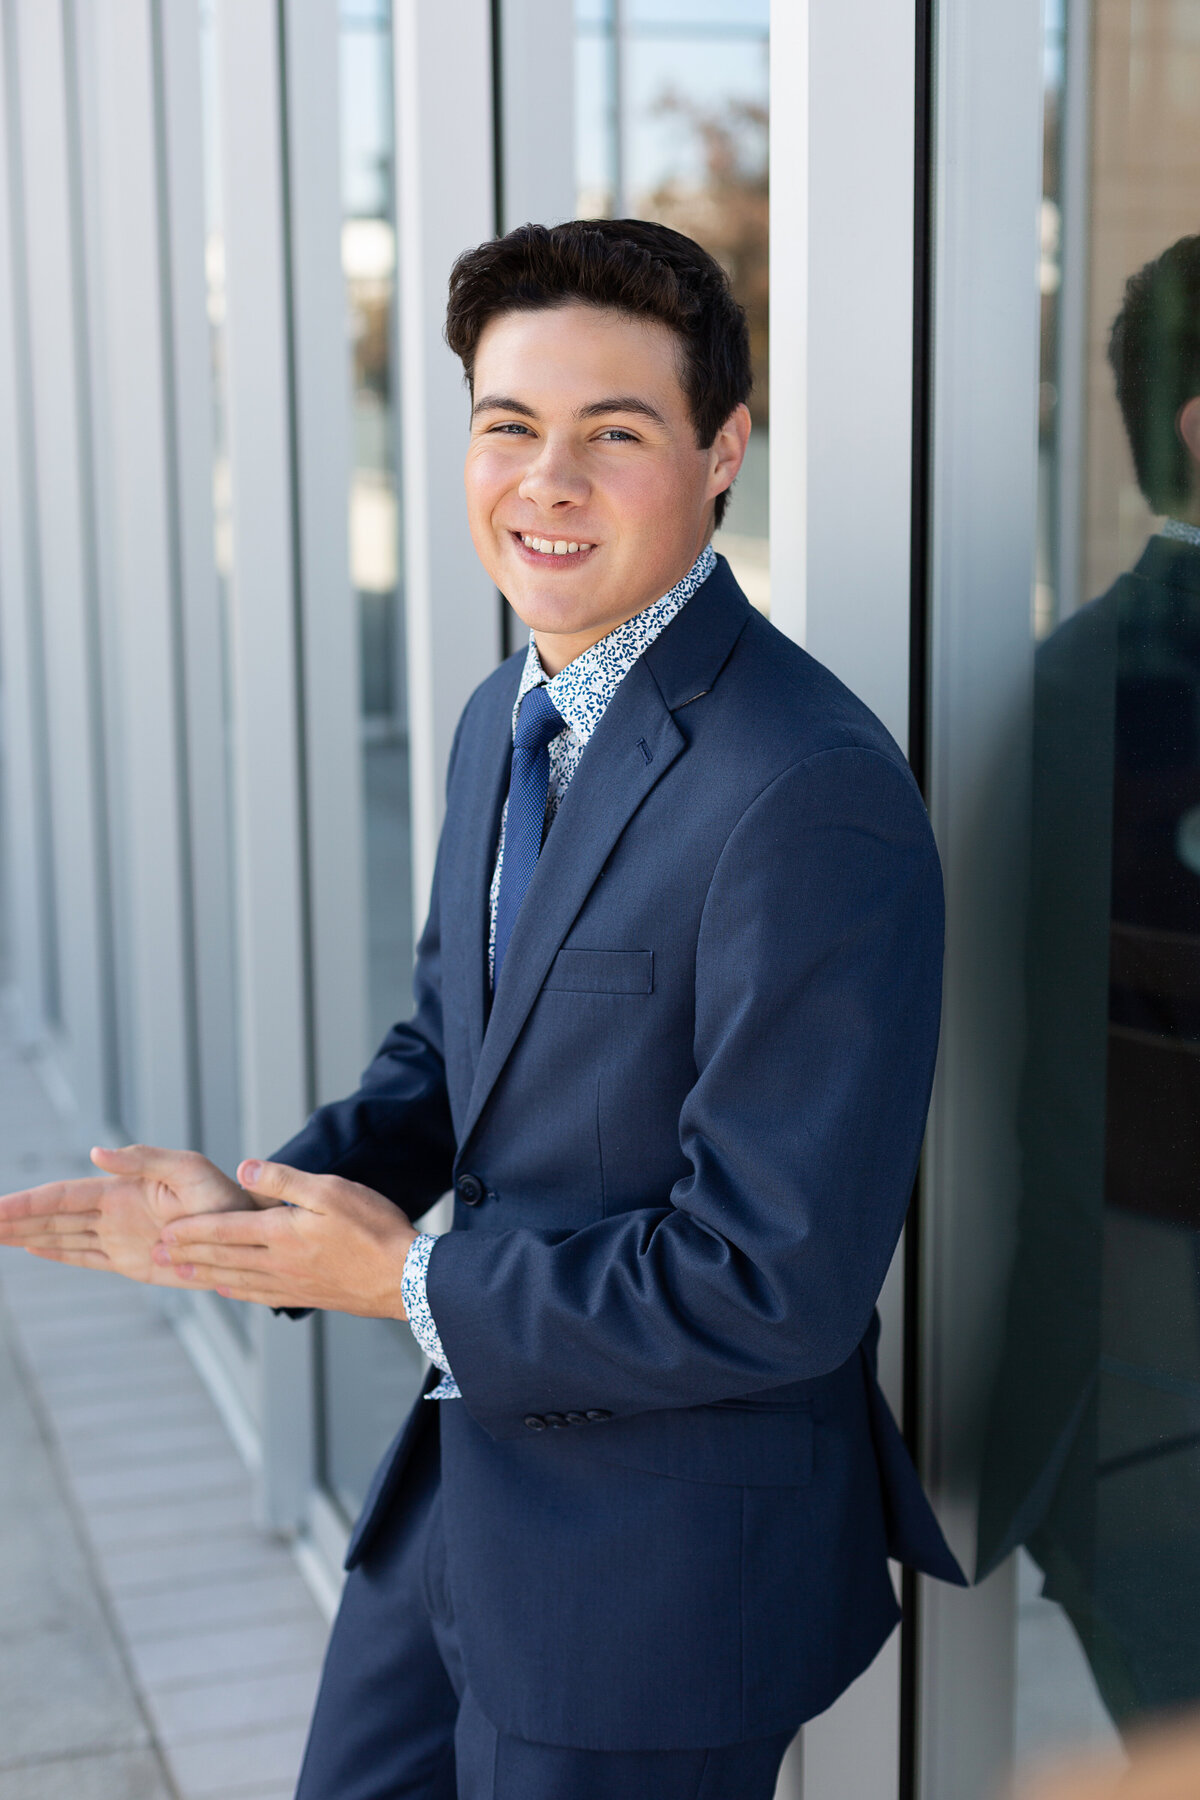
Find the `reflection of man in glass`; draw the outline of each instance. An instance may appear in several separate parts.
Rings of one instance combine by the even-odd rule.
[[[980,1526],[981,1574],[1024,1542],[1075,1628],[1114,1719],[1200,1698],[1200,237],[1186,237],[1132,278],[1111,334],[1110,357],[1140,486],[1163,523],[1132,572],[1060,627],[1037,655],[1027,1061],[1022,1109],[1023,1198],[1005,1351],[989,1435]]]

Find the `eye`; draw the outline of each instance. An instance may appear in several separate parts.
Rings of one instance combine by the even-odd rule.
[[[511,434],[530,435],[528,427],[516,421],[506,421],[489,428],[488,435],[501,434]]]
[[[637,435],[622,428],[607,428],[599,434],[600,439],[616,442],[638,442]]]

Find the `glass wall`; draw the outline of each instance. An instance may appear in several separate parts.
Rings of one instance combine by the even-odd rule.
[[[1200,0],[1048,0],[1045,23],[1045,190],[1041,218],[1042,325],[1030,879],[1025,927],[1026,1035],[1019,1113],[1020,1205],[1005,1338],[988,1431],[979,1524],[980,1573],[1019,1556],[1015,1741],[1018,1754],[1066,1743],[1116,1744],[1146,1717],[1200,1700],[1200,673]]]
[[[409,1009],[413,929],[410,753],[416,745],[436,779],[467,669],[492,656],[495,595],[441,580],[432,599],[440,632],[412,630],[411,658],[425,657],[411,715],[407,705],[397,284],[405,276],[405,367],[439,371],[442,293],[451,253],[491,229],[489,211],[464,204],[462,168],[486,169],[493,138],[486,4],[463,51],[483,73],[469,117],[455,112],[462,60],[432,51],[440,8],[407,6],[395,19],[421,63],[421,89],[438,92],[433,146],[396,217],[393,16],[387,0],[294,0],[275,8],[196,0],[190,9],[158,8],[147,136],[160,165],[145,172],[150,301],[163,341],[146,345],[152,400],[168,423],[163,525],[178,591],[160,597],[181,614],[177,794],[186,844],[144,834],[178,860],[182,918],[174,951],[194,972],[200,1021],[183,1076],[200,1095],[203,1144],[228,1168],[242,1152],[261,1152],[299,1122],[314,1076],[322,947],[337,936],[338,915],[312,905],[320,843],[318,728],[329,725],[312,653],[314,615],[344,617],[344,589],[329,581],[309,539],[329,525],[304,483],[319,462],[313,442],[337,444],[321,493],[345,493],[362,690],[336,714],[356,734],[365,799],[371,1039]],[[566,128],[552,151],[564,172],[578,153],[581,210],[655,216],[699,237],[724,261],[751,319],[756,373],[755,438],[721,541],[753,600],[766,605],[767,253],[767,0],[661,2],[579,10],[577,143]],[[346,1518],[356,1510],[380,1452],[403,1418],[423,1367],[410,1334],[397,1324],[336,1317],[298,1328],[203,1296],[183,1326],[259,1475],[260,1515],[284,1530],[302,1529],[326,1492]],[[448,478],[440,391],[426,404],[430,462],[409,486],[408,526],[439,547],[462,528],[460,449]],[[167,1039],[187,1028],[157,971],[158,941],[146,953],[145,1003]],[[327,353],[344,376],[353,428],[345,467],[338,422],[320,410]],[[15,161],[1,173],[32,219],[47,219],[56,195]],[[413,319],[422,301],[411,252],[400,265],[396,241],[423,245],[434,221],[442,233],[422,275],[432,295],[415,349]],[[125,494],[114,526],[132,543],[151,503]],[[106,243],[116,311],[128,276],[118,249]],[[213,1062],[238,1105],[209,1105]],[[50,645],[47,688],[61,694],[61,646]],[[299,180],[300,143],[330,180]],[[337,54],[315,63],[309,44],[327,44],[337,18]],[[570,86],[569,14],[564,10],[561,77]],[[111,15],[146,16],[140,0],[112,0]],[[21,98],[35,117],[46,97],[35,90]],[[145,1115],[126,1120],[132,1136],[147,1135]],[[64,999],[80,971],[64,960]],[[37,600],[5,591],[5,609]],[[73,527],[53,514],[49,540]],[[198,673],[199,641],[215,653]],[[109,79],[89,62],[80,80]],[[52,14],[29,3],[21,19]],[[120,215],[101,206],[101,230]],[[23,293],[21,268],[5,275]]]
[[[372,1047],[411,1009],[413,934],[409,770],[398,466],[394,86],[390,0],[342,0],[340,19],[342,250],[349,328],[352,411],[349,529],[352,585],[358,601],[362,668],[361,720],[367,856],[368,1012]],[[321,1320],[323,1482],[349,1521],[357,1513],[376,1464],[415,1395],[424,1366],[409,1329],[402,1324],[329,1314]]]
[[[353,406],[350,505],[351,574],[360,609],[364,767],[367,824],[370,1023],[373,1044],[410,1007],[413,936],[407,716],[399,497],[392,31],[390,0],[341,0],[342,248],[350,331]]]
[[[225,786],[223,814],[227,824],[226,864],[230,882],[218,901],[228,909],[229,919],[224,938],[229,947],[235,1018],[238,980],[238,935],[234,920],[236,872],[235,799],[234,789],[236,746],[233,701],[231,582],[233,563],[232,484],[229,445],[225,244],[221,162],[221,109],[216,0],[199,0],[199,34],[204,210],[204,270],[209,341],[212,424],[212,508],[220,664],[222,747],[221,765]],[[206,1148],[224,1165],[235,1163],[240,1154],[241,1135],[238,1068],[241,1048],[237,1028],[230,1033],[226,1053],[233,1066],[224,1084],[230,1100],[227,1142]],[[243,1346],[249,1345],[249,1314],[241,1303],[212,1295],[211,1302],[233,1326]]]
[[[717,547],[726,555],[749,599],[766,611],[769,604],[768,530],[769,330],[768,293],[768,134],[769,0],[576,0],[576,152],[578,216],[633,216],[659,220],[702,242],[722,263],[748,316],[754,362],[753,433]]]

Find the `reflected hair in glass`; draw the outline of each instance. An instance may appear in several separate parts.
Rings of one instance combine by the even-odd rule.
[[[1181,407],[1200,394],[1200,235],[1183,237],[1128,279],[1121,309],[1112,325],[1108,353],[1140,488],[1155,513],[1171,514],[1192,502],[1194,477],[1192,460],[1176,426]]]
[[[451,271],[445,338],[461,361],[473,392],[474,357],[483,330],[495,317],[518,310],[542,310],[577,302],[660,322],[677,334],[681,347],[680,377],[701,447],[710,445],[734,409],[749,398],[752,385],[750,348],[746,317],[719,262],[693,239],[657,222],[625,219],[574,220],[551,227],[528,223],[461,254]],[[720,526],[729,496],[723,492],[715,501],[715,525]]]

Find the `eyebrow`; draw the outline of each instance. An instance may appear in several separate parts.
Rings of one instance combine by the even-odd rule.
[[[660,411],[649,402],[637,396],[627,395],[606,398],[592,402],[578,409],[575,416],[582,421],[616,413],[630,413],[643,416],[665,427],[666,421]],[[536,411],[527,404],[510,396],[496,395],[484,395],[477,400],[472,409],[472,417],[492,410],[515,413],[526,418],[536,418]]]
[[[472,408],[472,417],[476,416],[483,412],[494,410],[512,412],[528,418],[536,417],[534,409],[517,399],[501,395],[485,395],[476,401]]]
[[[579,409],[576,416],[582,419],[589,419],[614,413],[631,413],[643,416],[665,426],[666,422],[660,411],[649,402],[636,396],[627,395],[607,398],[599,400]]]

